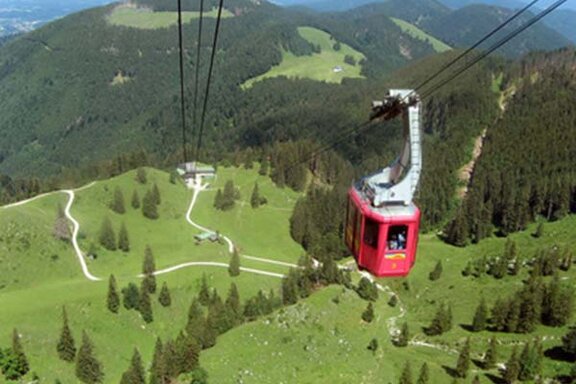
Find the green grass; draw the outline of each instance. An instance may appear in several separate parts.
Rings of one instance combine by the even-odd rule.
[[[420,29],[414,25],[403,20],[396,18],[391,18],[392,21],[406,33],[412,37],[430,44],[436,52],[441,53],[452,49],[449,45],[430,35]]]
[[[456,367],[457,353],[445,352],[425,346],[393,347],[389,337],[387,319],[399,315],[399,308],[391,308],[386,304],[388,296],[381,294],[375,306],[376,320],[370,324],[362,323],[360,316],[367,304],[354,294],[339,287],[328,287],[317,292],[309,298],[257,322],[240,327],[221,337],[216,347],[201,354],[201,363],[209,371],[211,379],[219,383],[235,383],[242,379],[245,384],[267,382],[304,383],[328,382],[335,383],[361,382],[366,383],[397,382],[406,361],[411,361],[414,381],[422,363],[427,362],[430,369],[430,383],[452,382],[444,367]],[[478,279],[462,277],[461,272],[469,259],[502,254],[506,239],[490,238],[480,244],[461,249],[448,246],[431,235],[422,235],[419,245],[418,262],[408,279],[410,287],[409,292],[402,288],[403,279],[380,279],[381,284],[390,286],[398,294],[407,310],[407,315],[397,323],[408,321],[411,336],[418,340],[443,345],[457,351],[467,337],[472,337],[472,357],[477,359],[486,349],[489,338],[495,335],[505,343],[531,341],[534,336],[546,336],[545,349],[561,344],[560,337],[566,333],[566,328],[539,327],[535,333],[528,335],[482,332],[473,334],[461,327],[469,324],[481,297],[486,298],[490,307],[496,298],[508,296],[521,286],[521,279],[527,275],[526,268],[519,277],[506,277],[500,281],[486,275]],[[544,237],[537,239],[530,236],[535,226],[524,232],[512,235],[522,257],[531,257],[539,247],[556,245],[576,248],[572,239],[576,232],[576,215],[558,222],[546,224]],[[422,328],[428,326],[440,302],[451,304],[454,316],[454,328],[444,336],[427,337]],[[544,372],[547,376],[569,371],[570,364],[545,359]],[[441,259],[444,271],[441,278],[434,282],[429,281],[428,274]],[[474,373],[480,375],[482,383],[493,383],[485,374],[500,375],[497,371],[485,372],[473,366]],[[375,356],[365,348],[373,337],[378,339],[380,350]],[[512,350],[509,344],[500,347],[499,362],[505,362]],[[567,273],[562,272],[560,277],[574,280],[576,273],[573,269]],[[333,301],[336,296],[340,299],[338,304]]]
[[[142,29],[153,29],[166,28],[177,24],[178,16],[177,12],[155,12],[148,9],[128,7],[119,6],[114,9],[107,19],[110,24],[118,26],[123,26]],[[187,23],[194,19],[199,18],[199,12],[182,12],[182,19],[183,23]],[[217,9],[212,10],[204,13],[204,17],[213,18],[217,17]],[[235,16],[229,11],[225,9],[222,12],[222,17],[227,18]]]
[[[312,27],[299,27],[298,31],[301,36],[308,41],[313,44],[321,47],[321,53],[304,56],[295,56],[293,53],[283,50],[282,55],[283,55],[282,62],[277,66],[272,67],[269,71],[257,77],[250,79],[241,86],[246,89],[251,87],[254,83],[269,78],[284,76],[290,78],[305,78],[332,83],[341,83],[344,78],[364,78],[361,74],[361,65],[357,63],[365,57],[362,53],[345,44],[341,43],[341,49],[337,52],[333,47],[336,42],[328,33]],[[343,62],[346,55],[352,56],[355,60],[357,64],[353,66]],[[342,72],[335,72],[334,68],[338,66],[342,68]]]
[[[32,368],[46,383],[58,379],[65,383],[76,382],[73,365],[58,360],[55,349],[61,325],[61,306],[66,305],[74,336],[78,342],[84,328],[95,342],[95,353],[104,366],[105,382],[119,382],[121,374],[127,368],[134,346],[141,351],[145,364],[150,362],[156,337],[175,337],[184,325],[189,303],[198,291],[202,274],[206,273],[210,283],[224,298],[232,281],[237,284],[243,301],[261,290],[279,289],[279,278],[256,275],[243,272],[237,278],[229,278],[226,268],[206,267],[191,267],[158,277],[158,286],[165,280],[171,291],[173,305],[167,309],[161,307],[153,296],[155,321],[147,326],[136,312],[122,309],[119,315],[110,314],[105,307],[108,275],[114,272],[121,288],[131,281],[140,282],[134,276],[140,272],[145,244],[152,246],[158,269],[188,261],[217,261],[227,263],[229,259],[226,246],[207,242],[200,245],[194,245],[193,237],[198,231],[189,225],[184,217],[192,195],[181,183],[171,184],[167,173],[147,168],[148,184],[137,184],[133,171],[105,181],[99,181],[89,188],[78,191],[71,212],[81,225],[80,247],[85,251],[97,238],[102,217],[111,217],[116,231],[122,221],[128,226],[132,250],[127,254],[99,249],[97,259],[87,263],[92,274],[106,278],[101,282],[89,282],[84,277],[71,245],[51,237],[58,203],[65,207],[67,195],[57,193],[18,207],[0,210],[0,257],[3,267],[0,271],[0,280],[4,286],[0,291],[0,347],[9,347],[12,327],[16,327],[23,336],[23,344]],[[229,178],[234,178],[241,189],[244,199],[248,199],[254,182],[258,180],[262,193],[271,203],[257,210],[240,205],[229,212],[221,213],[212,208],[213,191],[202,192],[193,213],[200,216],[194,220],[205,225],[227,219],[225,215],[232,215],[241,223],[262,221],[273,228],[274,240],[286,250],[277,254],[255,254],[260,250],[271,249],[272,245],[265,241],[263,248],[257,248],[258,236],[244,241],[245,229],[232,225],[220,230],[257,256],[292,261],[300,256],[300,249],[290,238],[288,231],[288,216],[298,194],[275,188],[269,179],[259,176],[255,170],[220,169],[216,186],[221,185]],[[161,192],[160,218],[154,221],[145,219],[139,210],[132,210],[129,199],[136,188],[141,196],[156,182]],[[127,211],[124,215],[115,214],[107,207],[117,186],[123,190]],[[242,266],[285,274],[288,268],[242,259]],[[202,223],[203,217],[218,219],[211,223]],[[56,262],[50,257],[58,254]]]

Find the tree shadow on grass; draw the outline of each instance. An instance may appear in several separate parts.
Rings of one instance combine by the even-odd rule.
[[[574,360],[575,356],[571,354],[565,352],[563,348],[559,346],[556,346],[549,349],[545,350],[544,355],[549,358],[553,360],[567,362],[574,362]]]
[[[442,367],[448,375],[454,378],[458,378],[459,377],[457,372],[456,369],[453,368],[445,365],[442,365]]]
[[[485,376],[488,379],[493,383],[496,384],[507,384],[507,383],[504,379],[500,377],[490,373],[486,373]]]
[[[473,332],[473,328],[472,325],[466,324],[459,324],[460,327],[464,330],[469,332]]]
[[[478,359],[471,359],[472,362],[476,367],[480,369],[484,369],[484,362],[482,360]]]

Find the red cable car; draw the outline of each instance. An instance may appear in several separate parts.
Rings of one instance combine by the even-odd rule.
[[[401,114],[404,122],[404,144],[400,155],[391,165],[372,175],[365,177],[350,188],[345,231],[345,243],[353,254],[359,267],[368,271],[375,276],[406,276],[414,265],[418,240],[420,217],[420,211],[411,200],[418,185],[421,168],[421,157],[420,100],[412,90],[390,90],[384,101],[373,103],[373,114],[371,119],[389,120]]]

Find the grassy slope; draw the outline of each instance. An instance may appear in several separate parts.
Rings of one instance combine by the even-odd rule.
[[[396,18],[391,18],[392,21],[397,25],[406,33],[415,38],[423,41],[427,41],[433,47],[435,51],[439,53],[447,51],[452,49],[450,46],[436,38],[428,34],[412,24],[400,19]]]
[[[386,306],[387,296],[382,295],[375,306],[376,320],[371,324],[364,324],[359,317],[367,304],[351,292],[343,292],[341,287],[330,287],[316,293],[310,298],[258,322],[241,327],[223,336],[216,347],[202,354],[201,362],[208,370],[214,383],[234,383],[241,378],[245,384],[267,382],[304,383],[326,382],[337,383],[361,382],[366,383],[397,382],[406,360],[411,361],[414,380],[422,363],[427,362],[431,371],[430,383],[452,382],[444,367],[455,367],[457,356],[455,352],[447,353],[425,346],[411,346],[405,349],[393,347],[388,336],[387,318],[399,315],[399,310]],[[476,279],[462,277],[461,272],[469,259],[486,255],[498,255],[503,251],[505,239],[492,238],[464,249],[449,247],[430,235],[423,235],[420,242],[417,265],[408,279],[411,288],[408,292],[401,288],[400,279],[391,280],[381,279],[380,283],[392,287],[400,296],[408,311],[406,317],[412,337],[458,349],[467,336],[472,336],[473,359],[485,352],[488,340],[495,333],[483,332],[473,335],[460,326],[469,324],[481,296],[485,297],[490,307],[497,297],[505,297],[520,287],[520,278],[507,277],[499,281],[487,276]],[[522,256],[529,257],[541,246],[567,245],[576,250],[576,244],[571,240],[576,233],[576,216],[545,225],[546,236],[536,240],[529,235],[535,228],[512,236]],[[451,303],[454,316],[454,328],[444,336],[426,337],[421,328],[428,326],[440,302]],[[567,330],[540,326],[533,335],[497,334],[500,341],[530,341],[534,335],[547,336],[548,340],[544,342],[545,349],[560,344],[560,338]],[[550,360],[545,360],[545,373],[568,372],[571,365]],[[428,281],[428,275],[438,260],[442,260],[444,271],[440,280],[433,282]],[[378,338],[380,349],[374,357],[366,348],[372,337]],[[499,361],[504,362],[510,354],[511,346],[501,346]],[[492,383],[481,370],[473,365],[474,372],[480,374],[482,383]],[[560,275],[573,283],[576,273],[574,269]],[[336,304],[332,299],[340,296],[340,303]],[[242,345],[242,353],[238,353],[236,345]]]
[[[290,52],[283,51],[283,58],[281,64],[274,67],[264,74],[249,80],[242,86],[248,88],[258,81],[268,78],[283,76],[290,78],[308,78],[314,80],[335,83],[339,83],[345,78],[361,78],[361,66],[357,64],[354,66],[344,63],[344,57],[349,54],[358,62],[362,59],[366,59],[364,55],[345,44],[341,43],[341,48],[338,52],[332,48],[336,40],[331,40],[331,36],[327,33],[318,29],[309,27],[299,27],[298,31],[303,38],[313,44],[321,46],[321,53],[308,56],[296,56]],[[334,72],[332,68],[339,66],[343,69],[342,72]]]
[[[178,15],[177,12],[157,12],[129,7],[116,7],[112,13],[108,17],[108,22],[117,26],[124,26],[143,29],[151,29],[166,28],[176,24]],[[182,12],[182,19],[183,23],[187,23],[194,19],[199,18],[199,12]],[[217,9],[204,13],[204,17],[209,17],[213,18],[217,17]],[[222,13],[223,18],[233,17],[232,13],[225,9]]]
[[[9,346],[12,328],[16,326],[23,337],[23,344],[34,371],[48,383],[58,378],[64,383],[75,382],[74,366],[60,361],[57,357],[55,348],[61,325],[60,313],[62,305],[66,305],[75,339],[79,342],[82,329],[86,329],[95,342],[96,355],[102,361],[106,375],[105,382],[119,382],[121,373],[127,368],[133,347],[139,347],[146,365],[150,362],[156,337],[174,337],[184,324],[189,302],[198,290],[202,273],[208,274],[212,286],[225,296],[231,282],[237,282],[242,300],[252,296],[260,289],[279,288],[279,279],[245,273],[232,280],[224,268],[198,267],[184,269],[158,278],[159,285],[166,280],[171,290],[173,305],[168,309],[161,308],[153,296],[155,321],[147,326],[136,312],[121,311],[120,315],[112,315],[105,308],[107,281],[94,283],[85,280],[70,245],[52,239],[51,234],[57,203],[64,205],[67,200],[65,194],[57,193],[22,206],[0,211],[0,225],[2,236],[12,233],[5,229],[18,223],[19,233],[30,233],[34,241],[29,250],[7,252],[0,248],[1,265],[9,265],[10,269],[3,268],[0,272],[0,279],[6,286],[0,292],[0,347]],[[192,237],[197,231],[185,222],[184,216],[192,194],[181,185],[170,184],[168,174],[147,168],[148,184],[143,186],[136,183],[133,171],[107,181],[98,182],[90,188],[77,192],[77,199],[72,209],[72,215],[80,222],[83,235],[80,245],[85,250],[97,235],[102,217],[108,215],[113,218],[116,229],[122,219],[126,221],[133,250],[127,256],[119,252],[107,252],[100,250],[98,259],[89,263],[89,269],[98,276],[106,277],[112,272],[116,274],[120,288],[130,281],[139,282],[133,276],[140,272],[143,250],[147,242],[152,246],[158,267],[173,265],[182,261],[229,261],[225,246],[214,244],[193,245]],[[300,255],[299,247],[291,242],[287,229],[289,210],[298,195],[274,188],[269,180],[252,171],[221,169],[218,185],[233,175],[237,181],[244,180],[247,190],[242,192],[245,197],[249,195],[254,181],[258,179],[262,191],[272,204],[255,211],[248,207],[235,209],[222,215],[234,215],[241,221],[245,215],[251,220],[265,222],[273,228],[275,241],[287,250],[279,260],[294,260]],[[154,181],[159,185],[163,201],[160,207],[160,218],[157,222],[144,219],[139,211],[133,211],[129,204],[133,188],[137,188],[141,197]],[[124,190],[128,212],[120,217],[106,207],[117,185]],[[199,216],[219,215],[212,207],[212,197],[203,200],[202,195],[197,205]],[[243,260],[242,265],[285,274],[287,268]],[[232,224],[225,233],[235,240],[244,234]],[[258,243],[258,238],[246,242],[240,241],[241,246],[256,252],[251,246]],[[54,252],[60,256],[57,262],[51,262],[50,257]],[[273,209],[273,203],[283,204],[282,209]],[[274,258],[275,254],[265,255],[258,256]],[[34,257],[23,262],[23,257]],[[204,225],[200,216],[197,221]]]

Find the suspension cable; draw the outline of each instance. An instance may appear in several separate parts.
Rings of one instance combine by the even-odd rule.
[[[455,58],[445,65],[439,70],[415,88],[413,93],[415,93],[423,87],[432,81],[441,74],[445,71],[451,67],[465,56],[491,37],[501,30],[518,17],[538,2],[540,0],[534,0],[518,11],[503,23],[483,37],[473,45],[467,49]]]
[[[560,6],[568,0],[559,0],[540,13],[529,20],[526,24],[519,27],[491,46],[488,50],[477,56],[474,60],[458,71],[454,73],[448,78],[436,85],[434,87],[431,91],[426,92],[421,98],[423,99],[428,97],[445,85],[456,78],[494,51],[502,46],[522,32],[527,29]]]
[[[182,143],[183,157],[184,163],[188,163],[188,158],[186,146],[187,145],[186,132],[186,119],[185,117],[186,113],[184,91],[184,80],[183,57],[183,48],[182,25],[182,17],[181,0],[177,0],[178,8],[178,25],[179,47],[179,59],[180,81],[181,120],[182,124]]]
[[[197,144],[196,153],[196,158],[198,162],[200,156],[200,152],[202,144],[202,139],[205,120],[206,111],[209,98],[210,91],[210,87],[212,79],[213,68],[220,26],[224,0],[220,0],[219,3],[218,13],[216,23],[211,55],[209,68],[208,77],[206,84],[204,100],[201,117],[200,126]]]
[[[196,57],[195,80],[194,92],[193,109],[193,113],[192,142],[194,139],[194,135],[197,124],[197,107],[198,103],[199,83],[199,72],[200,68],[201,48],[202,37],[203,23],[204,0],[200,0],[200,10],[198,32],[198,37]]]

